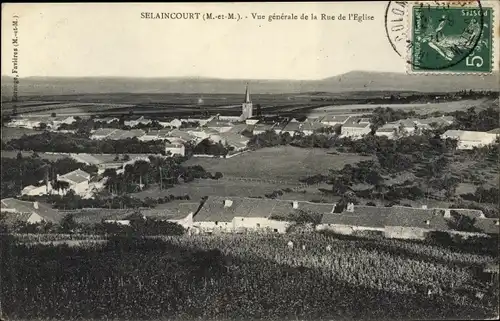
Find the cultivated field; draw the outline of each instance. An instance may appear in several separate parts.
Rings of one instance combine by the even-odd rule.
[[[26,244],[9,238],[0,243],[6,256],[0,296],[4,315],[7,319],[112,320],[333,320],[386,319],[396,320],[413,319],[480,319],[495,316],[498,312],[498,285],[476,273],[483,264],[495,262],[498,258],[493,249],[462,249],[402,241],[344,238],[312,234],[308,235],[229,235],[164,237],[164,242],[157,240],[114,239],[106,244],[98,245],[94,242],[78,243],[71,247]],[[295,243],[292,249],[286,245],[291,239]],[[326,249],[330,244],[332,251]]]
[[[282,146],[278,147],[265,148],[245,153],[229,159],[203,158],[192,158],[186,162],[186,165],[202,165],[207,171],[214,172],[221,171],[224,176],[254,178],[286,181],[296,183],[301,178],[318,174],[323,174],[327,173],[329,169],[341,169],[346,164],[353,164],[363,160],[368,160],[372,157],[353,154],[339,154],[337,155],[329,154],[330,151],[323,149],[309,149],[290,146]]]
[[[320,107],[313,109],[308,116],[315,117],[340,110],[349,110],[354,113],[357,110],[363,110],[368,108],[373,109],[379,107],[385,108],[389,107],[393,109],[403,109],[408,112],[410,111],[414,111],[419,114],[427,114],[438,111],[445,113],[460,110],[465,110],[471,107],[481,108],[491,102],[487,99],[476,99],[478,100],[467,99],[467,100],[443,102],[416,103],[404,104],[370,104],[336,105]]]

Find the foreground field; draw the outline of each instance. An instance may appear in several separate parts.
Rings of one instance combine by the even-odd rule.
[[[290,182],[297,182],[300,178],[318,174],[323,174],[330,169],[341,169],[346,164],[352,164],[364,160],[369,160],[371,157],[352,154],[329,154],[330,151],[323,149],[308,149],[289,146],[281,146],[279,147],[265,148],[250,152],[228,159],[202,158],[192,158],[186,162],[186,165],[201,165],[208,171],[215,172],[220,171],[226,176],[265,179],[272,179]]]
[[[4,314],[8,319],[58,319],[62,320],[109,319],[218,319],[277,319],[281,320],[302,319],[313,320],[332,319],[459,319],[494,317],[498,299],[498,290],[495,285],[478,277],[475,272],[482,264],[496,261],[495,251],[479,251],[472,255],[465,249],[444,248],[439,246],[388,240],[342,239],[319,235],[302,235],[270,236],[248,235],[216,236],[195,236],[165,237],[163,242],[158,240],[112,239],[109,243],[101,245],[91,242],[84,246],[68,247],[24,244],[11,239],[4,239],[1,247],[3,260],[1,300]],[[296,244],[292,250],[286,246],[290,239]],[[332,251],[325,250],[327,245],[332,246]]]

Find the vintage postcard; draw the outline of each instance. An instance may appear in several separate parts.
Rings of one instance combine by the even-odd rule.
[[[495,0],[466,1],[352,1],[288,3],[3,3],[2,10],[0,281],[0,320],[328,320],[497,319],[499,302],[499,229],[500,207],[499,2]]]

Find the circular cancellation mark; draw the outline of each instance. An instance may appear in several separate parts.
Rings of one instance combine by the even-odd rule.
[[[475,49],[480,41],[484,23],[484,12],[479,0],[471,1],[448,2],[438,1],[424,3],[416,1],[412,2],[406,1],[390,1],[386,7],[385,16],[385,26],[387,38],[396,53],[407,61],[414,70],[441,70],[448,69],[464,61]],[[412,24],[408,23],[412,14]],[[467,13],[464,17],[464,9]]]

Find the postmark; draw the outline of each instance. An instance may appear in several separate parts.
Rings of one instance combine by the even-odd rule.
[[[407,61],[409,67],[407,71],[411,73],[445,72],[450,73],[490,73],[493,68],[493,43],[492,34],[494,30],[493,7],[483,7],[479,1],[458,3],[450,2],[444,4],[429,2],[424,3],[414,2],[392,2],[387,6],[386,15],[386,30],[389,41],[396,52]]]

